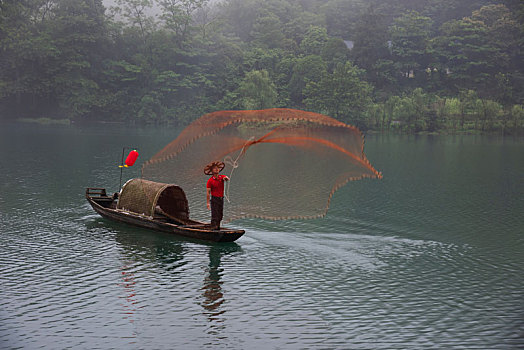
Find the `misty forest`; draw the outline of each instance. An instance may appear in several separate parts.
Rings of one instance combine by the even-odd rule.
[[[94,121],[185,125],[206,113],[218,110],[259,109],[277,107],[294,108],[322,113],[369,131],[466,133],[485,132],[524,134],[524,6],[519,0],[372,0],[112,0],[0,0],[0,120],[42,120],[77,122]]]

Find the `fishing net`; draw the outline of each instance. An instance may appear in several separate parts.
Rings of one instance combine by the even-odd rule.
[[[143,179],[176,184],[183,188],[189,201],[191,217],[198,220],[209,220],[210,213],[206,208],[206,183],[209,176],[204,175],[204,167],[213,161],[223,161],[226,165],[222,173],[230,177],[225,190],[226,197],[224,215],[225,222],[241,218],[252,217],[271,219],[311,218],[324,216],[328,210],[331,198],[336,190],[349,181],[365,178],[381,178],[381,174],[371,166],[363,152],[363,136],[359,130],[325,115],[290,109],[270,109],[250,111],[223,111],[206,114],[191,124],[173,141],[144,164],[142,170]]]

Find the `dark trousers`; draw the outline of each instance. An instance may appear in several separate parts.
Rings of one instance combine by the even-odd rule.
[[[223,208],[224,202],[223,197],[219,197],[211,196],[211,202],[210,200],[211,210],[211,225],[216,228],[219,229],[220,227],[220,223],[223,218]]]

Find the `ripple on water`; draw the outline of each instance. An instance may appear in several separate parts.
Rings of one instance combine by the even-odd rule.
[[[500,177],[472,177],[465,182],[452,178],[440,180],[451,172],[431,170],[438,175],[419,183],[410,174],[419,164],[389,162],[377,151],[374,156],[389,176],[369,187],[364,181],[351,185],[351,191],[340,190],[335,196],[328,216],[321,220],[268,223],[257,219],[235,223],[247,229],[247,234],[235,244],[223,245],[198,243],[110,222],[94,214],[81,193],[85,183],[115,183],[114,176],[100,170],[85,170],[89,177],[59,176],[60,172],[45,168],[36,175],[26,174],[20,161],[6,176],[7,186],[2,187],[0,215],[0,348],[131,348],[231,349],[304,348],[374,349],[469,348],[496,349],[523,348],[523,329],[522,219],[521,185]],[[108,154],[93,161],[93,169],[114,169],[114,159]],[[75,151],[74,157],[85,160],[84,148]],[[93,154],[105,154],[106,143]],[[488,192],[478,191],[469,182],[479,185]],[[517,177],[522,172],[513,170],[507,173]],[[461,186],[465,188],[461,196],[456,195]],[[123,138],[112,146],[120,148]],[[61,196],[57,189],[70,191]]]
[[[511,305],[519,298],[518,269],[509,264],[508,271],[515,275],[515,284],[509,283],[512,292],[508,295],[508,278],[495,272],[501,265],[480,261],[472,246],[396,237],[392,234],[376,235],[377,230],[387,230],[376,225],[372,235],[340,232],[284,232],[249,230],[241,243],[227,248],[198,244],[117,224],[86,214],[74,220],[52,220],[40,212],[41,219],[38,225],[23,215],[11,215],[3,225],[16,223],[17,229],[3,236],[1,274],[3,290],[0,303],[1,339],[28,347],[45,338],[62,347],[89,345],[103,349],[105,342],[140,348],[146,344],[159,346],[167,342],[191,348],[207,344],[217,344],[217,348],[260,348],[295,347],[299,344],[313,347],[392,348],[428,346],[473,347],[494,338],[504,328],[507,339],[518,339],[518,312],[512,315],[499,309],[501,305]],[[489,343],[493,349],[504,343]],[[506,329],[508,323],[516,326]]]

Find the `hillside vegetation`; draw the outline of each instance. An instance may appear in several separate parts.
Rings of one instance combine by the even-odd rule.
[[[0,119],[29,118],[70,119],[74,121],[119,121],[184,125],[207,112],[226,109],[296,108],[323,113],[366,130],[396,130],[404,132],[497,132],[524,134],[524,50],[524,6],[519,1],[457,0],[323,0],[229,0],[211,3],[205,0],[115,0],[115,7],[106,8],[101,0],[22,0],[0,2]]]

